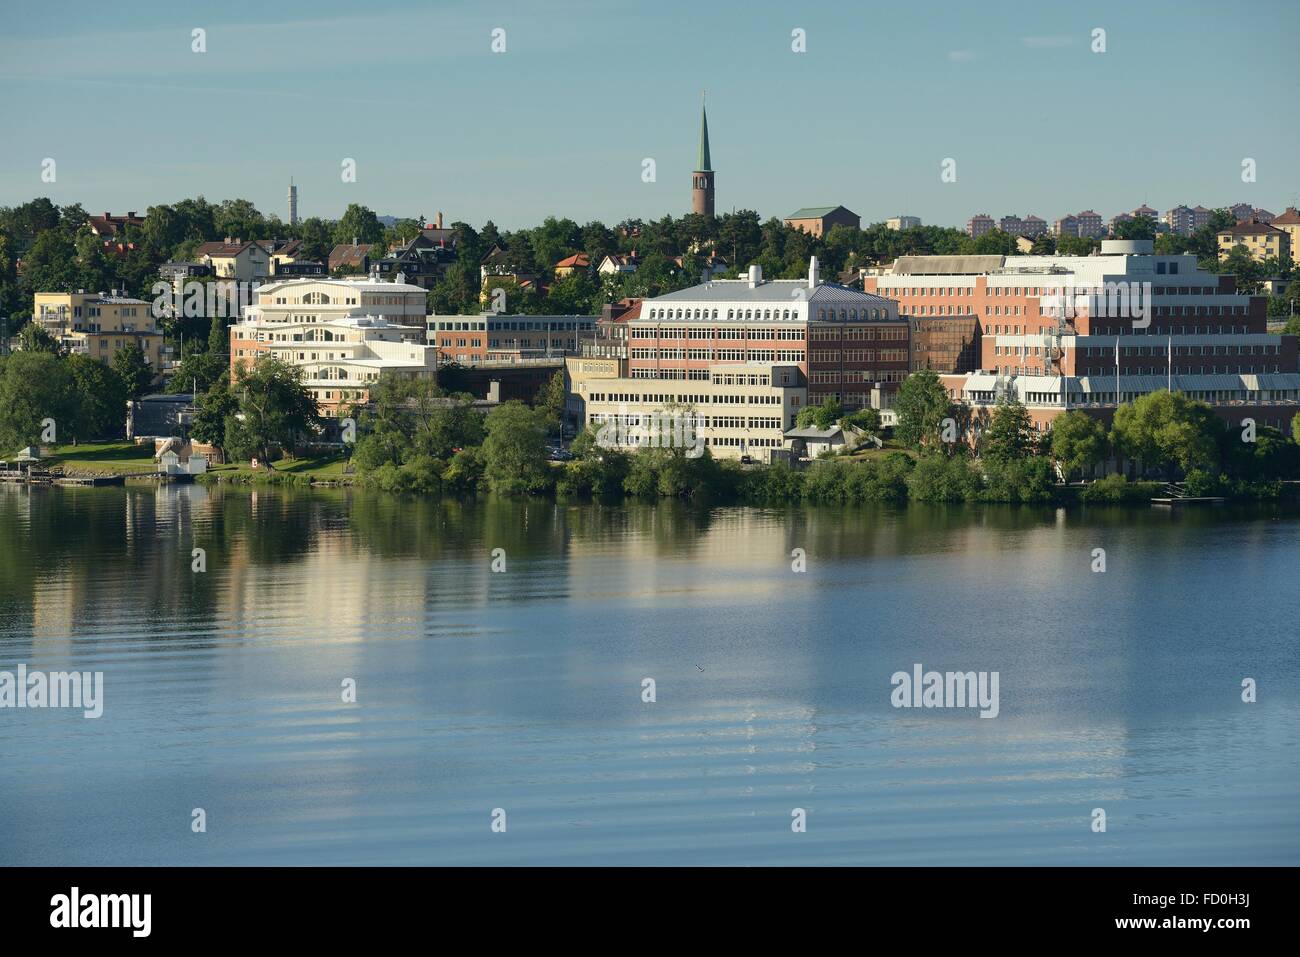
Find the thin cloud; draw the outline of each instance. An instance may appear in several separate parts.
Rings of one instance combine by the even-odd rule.
[[[952,62],[967,62],[975,59],[975,52],[968,50],[955,50],[947,52],[947,59]]]
[[[1068,46],[1076,42],[1073,37],[1066,35],[1050,35],[1046,36],[1029,36],[1020,38],[1025,46],[1032,48],[1056,48]]]

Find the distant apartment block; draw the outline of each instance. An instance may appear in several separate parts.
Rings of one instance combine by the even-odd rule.
[[[900,215],[886,220],[886,227],[892,230],[899,231],[915,228],[919,228],[923,223],[919,217],[907,215]]]
[[[1047,225],[1046,221],[1032,214],[1023,219],[1016,215],[1003,216],[999,223],[999,228],[1010,235],[1032,239],[1044,235],[1047,231]]]
[[[1072,215],[1068,215],[1054,221],[1051,228],[1051,232],[1053,236],[1058,238],[1066,236],[1078,237],[1079,233],[1079,226],[1078,219]]]
[[[1101,215],[1091,210],[1085,210],[1076,215],[1078,226],[1078,236],[1086,238],[1101,238],[1107,235],[1107,227]]]
[[[1229,207],[1229,212],[1233,215],[1237,222],[1255,222],[1267,224],[1272,222],[1275,217],[1273,213],[1265,209],[1256,207],[1248,203],[1238,203]]]
[[[995,222],[988,214],[978,214],[969,219],[966,225],[966,231],[969,236],[973,238],[977,238],[993,230],[996,226]]]
[[[798,229],[818,238],[825,236],[835,225],[843,225],[855,230],[860,229],[860,216],[842,206],[804,208],[796,211],[784,219],[785,225]]]

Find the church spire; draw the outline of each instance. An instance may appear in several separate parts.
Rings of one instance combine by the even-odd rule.
[[[701,113],[701,127],[698,160],[696,171],[711,171],[711,163],[708,134],[707,115],[702,96]]]

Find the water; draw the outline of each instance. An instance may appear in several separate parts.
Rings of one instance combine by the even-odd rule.
[[[1296,624],[1300,616],[1300,515],[1280,510],[1056,510],[1048,508],[701,510],[680,506],[431,502],[362,493],[178,487],[75,490],[0,488],[0,669],[103,670],[106,711],[97,721],[70,710],[0,710],[0,864],[1300,864]],[[890,707],[890,675],[919,661],[928,669],[1000,672],[1000,714]],[[1258,703],[1241,702],[1242,678],[1258,681]],[[807,833],[791,832],[792,808],[807,810]],[[191,548],[206,549],[207,572],[191,572]],[[491,549],[505,548],[506,573],[491,572]],[[806,550],[807,573],[791,572],[793,548]],[[207,833],[191,832],[192,809],[205,809]],[[1092,573],[1093,548],[1106,549],[1107,572]],[[1107,831],[1091,831],[1092,809],[1105,808]],[[643,678],[655,678],[657,702],[642,702]],[[490,830],[494,808],[506,811],[506,833]],[[341,700],[346,678],[356,680],[357,703]]]

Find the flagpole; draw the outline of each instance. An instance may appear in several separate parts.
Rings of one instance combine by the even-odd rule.
[[[1121,402],[1120,384],[1120,339],[1117,334],[1115,349],[1116,403],[1117,410]]]
[[[1167,389],[1172,394],[1172,335],[1169,335],[1168,340],[1168,366]]]

